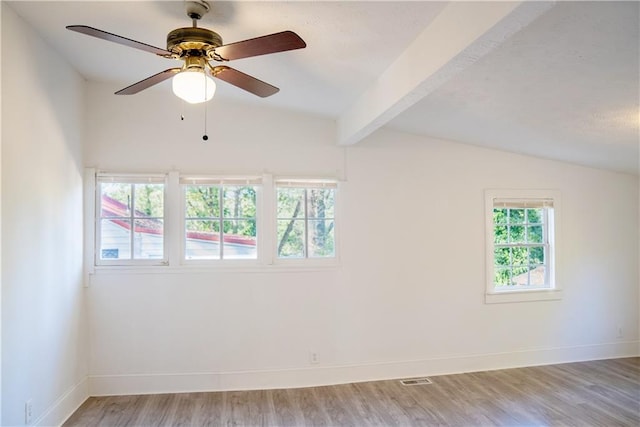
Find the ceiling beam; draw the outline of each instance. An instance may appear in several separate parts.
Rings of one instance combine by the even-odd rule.
[[[438,16],[418,36],[361,96],[337,119],[338,144],[349,145],[357,143],[471,65],[554,6],[555,2],[524,1],[518,2],[454,2],[448,4]]]

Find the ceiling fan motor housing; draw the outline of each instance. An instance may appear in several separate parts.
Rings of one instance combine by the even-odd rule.
[[[213,58],[214,49],[222,45],[223,43],[221,36],[215,32],[205,28],[193,27],[188,27],[184,28],[179,28],[172,31],[167,35],[167,50],[182,57],[187,56],[204,56]]]

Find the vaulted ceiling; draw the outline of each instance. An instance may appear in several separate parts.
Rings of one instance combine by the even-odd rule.
[[[297,32],[308,44],[306,49],[232,61],[232,67],[279,87],[281,92],[263,100],[221,82],[213,102],[222,102],[226,99],[320,115],[337,121],[336,144],[357,144],[381,126],[416,134],[624,172],[638,174],[639,153],[640,91],[640,10],[638,2],[537,2],[328,1],[300,2],[245,1],[225,2],[213,0],[211,10],[199,24],[221,34],[226,44],[288,29]],[[88,80],[110,84],[114,91],[177,64],[144,52],[67,31],[66,25],[84,24],[163,48],[169,30],[190,25],[182,1],[104,1],[42,2],[22,1],[7,3]],[[149,90],[161,90],[171,97],[170,83],[165,82]]]

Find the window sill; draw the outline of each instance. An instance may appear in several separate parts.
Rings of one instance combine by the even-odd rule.
[[[485,304],[502,303],[528,302],[533,301],[541,301],[558,300],[562,299],[562,291],[558,289],[546,289],[542,290],[539,289],[535,290],[515,290],[511,291],[489,292],[485,294]]]
[[[194,264],[188,263],[176,266],[164,265],[165,266],[139,265],[135,266],[131,265],[116,265],[104,266],[106,265],[95,266],[91,274],[99,275],[106,274],[199,274],[226,273],[238,273],[242,274],[251,273],[259,273],[306,272],[336,270],[340,268],[340,264],[336,262],[330,263],[323,263],[305,264],[301,263],[289,264],[261,264],[253,263],[246,263],[239,264],[230,263],[218,264],[218,265],[199,263]]]

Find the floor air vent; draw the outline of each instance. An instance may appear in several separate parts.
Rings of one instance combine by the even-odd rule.
[[[400,381],[403,385],[407,386],[420,385],[432,384],[432,382],[429,378],[425,377],[424,378],[420,378],[406,379]]]

